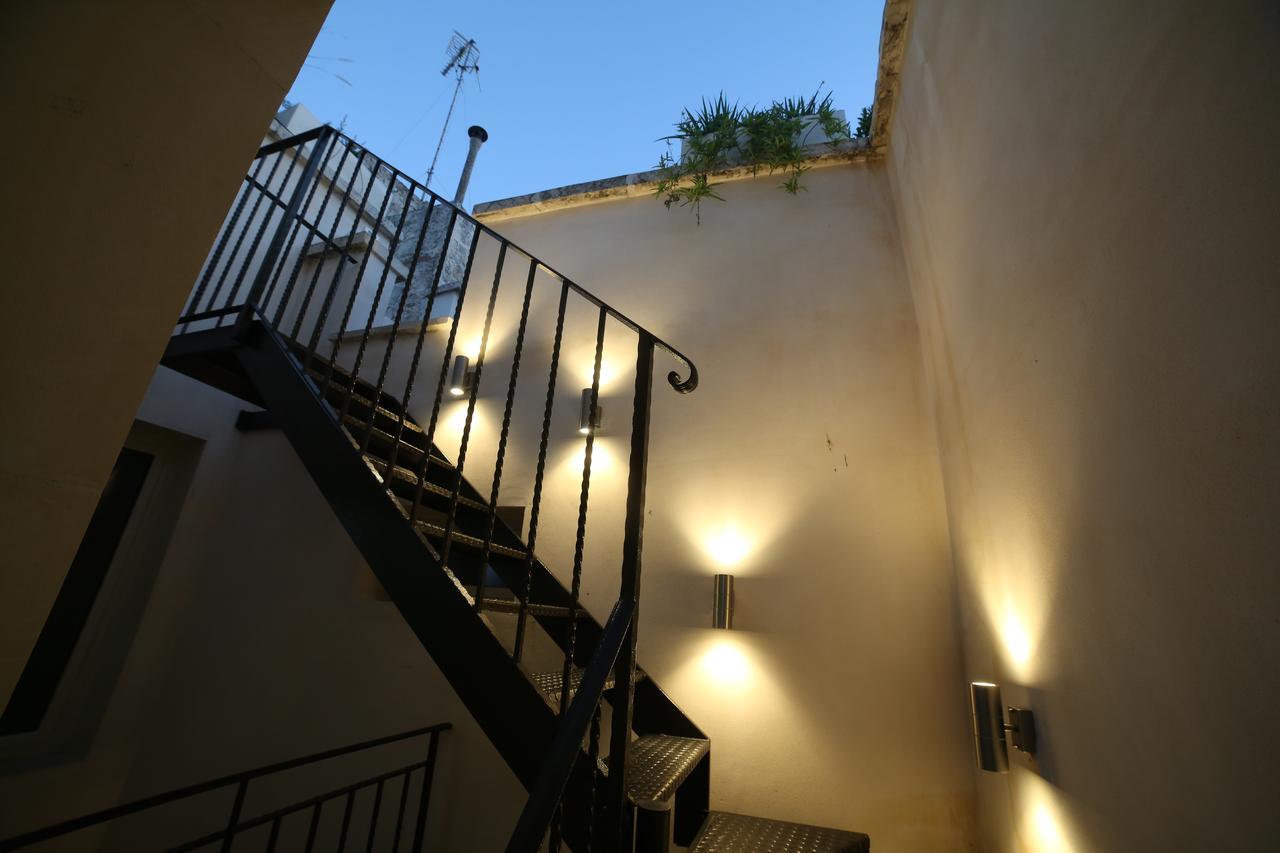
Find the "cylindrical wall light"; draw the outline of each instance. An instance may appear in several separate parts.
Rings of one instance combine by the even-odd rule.
[[[970,685],[971,693],[973,731],[975,754],[979,769],[992,772],[1005,773],[1008,769],[1008,754],[1005,740],[1000,688],[996,684],[985,682],[975,682]]]
[[[729,574],[716,574],[714,578],[713,597],[713,628],[722,629],[731,629],[733,618],[733,594],[734,576]]]
[[[449,393],[454,396],[462,396],[469,390],[471,375],[469,371],[469,360],[467,356],[459,355],[454,360],[450,376]]]
[[[974,682],[970,684],[975,754],[978,767],[985,771],[1003,773],[1008,772],[1008,759],[1006,732],[1016,749],[1032,754],[1036,752],[1036,736],[1034,716],[1030,710],[1018,707],[1008,707],[1009,723],[1005,722],[1000,689],[998,685],[988,682]]]
[[[601,427],[602,407],[598,405],[592,406],[592,388],[583,388],[581,396],[580,423],[579,432],[583,435],[589,434]]]

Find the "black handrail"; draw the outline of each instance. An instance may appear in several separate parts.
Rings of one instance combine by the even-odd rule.
[[[452,727],[450,723],[439,723],[278,762],[196,783],[105,809],[5,839],[0,840],[0,851],[16,850],[184,799],[235,785],[237,790],[232,819],[226,829],[217,834],[218,838],[231,837],[242,828],[249,828],[239,820],[248,784],[256,779],[326,760],[425,735],[431,735],[428,760],[413,765],[414,769],[426,766],[435,757],[437,736]],[[405,768],[391,774],[403,773]],[[356,788],[367,783],[357,783]]]
[[[548,826],[559,803],[575,762],[582,755],[580,747],[605,691],[608,678],[628,635],[635,610],[633,601],[618,601],[606,623],[600,644],[590,660],[574,697],[559,726],[542,768],[522,811],[506,848],[507,853],[533,853],[540,848]],[[562,695],[568,694],[568,684],[562,686]]]

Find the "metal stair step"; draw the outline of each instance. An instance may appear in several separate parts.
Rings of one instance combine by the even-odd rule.
[[[563,672],[558,670],[551,672],[533,673],[531,678],[540,691],[549,698],[556,702],[560,701],[563,678]],[[571,672],[569,693],[571,698],[580,686],[584,671],[576,668]],[[609,689],[615,686],[615,678],[611,673],[605,684],[605,689]]]
[[[701,738],[690,738],[661,734],[650,734],[639,737],[631,743],[627,756],[626,786],[629,799],[640,808],[662,810],[669,808],[671,799],[680,785],[709,751],[709,741]]]
[[[486,596],[483,600],[483,611],[515,614],[520,611],[520,601],[514,598],[494,597]],[[528,606],[528,613],[533,616],[543,616],[565,618],[569,618],[571,612],[570,608],[562,606],[530,602]]]
[[[870,853],[870,838],[865,834],[829,828],[774,820],[739,814],[712,811],[689,849],[689,853]]]
[[[485,546],[484,539],[454,530],[451,539],[453,546],[477,550],[483,550]],[[419,520],[414,522],[416,528],[434,542],[444,538],[444,526],[429,521]],[[523,560],[526,556],[526,551],[501,545],[495,542],[489,544],[489,552],[491,556],[497,556]]]

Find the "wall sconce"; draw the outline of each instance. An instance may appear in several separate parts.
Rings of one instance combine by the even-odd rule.
[[[462,396],[470,390],[474,374],[469,369],[469,360],[467,356],[459,355],[454,360],[450,376],[449,393],[453,396],[458,397]]]
[[[729,574],[716,574],[714,578],[713,599],[713,612],[712,627],[719,629],[732,629],[733,603],[733,588],[734,576]]]
[[[1005,723],[999,686],[989,682],[974,682],[970,684],[975,753],[979,769],[990,772],[1003,773],[1008,772],[1008,760],[1006,733],[1015,748],[1033,755],[1036,750],[1036,736],[1033,712],[1025,708],[1008,707],[1009,723]]]
[[[579,433],[586,436],[601,427],[602,407],[597,403],[593,408],[591,399],[592,393],[592,388],[583,388],[581,396],[580,422]]]

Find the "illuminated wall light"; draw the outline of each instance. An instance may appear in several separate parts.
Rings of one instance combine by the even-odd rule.
[[[722,629],[732,629],[733,613],[734,577],[729,574],[716,574],[714,578],[713,593],[713,613],[712,622],[713,628]]]
[[[461,397],[470,390],[474,374],[469,369],[470,360],[467,356],[459,355],[454,360],[450,376],[449,392],[452,396]]]
[[[990,772],[1003,773],[1008,772],[1008,760],[1006,733],[1016,749],[1032,754],[1036,752],[1036,738],[1033,712],[1023,708],[1008,707],[1009,723],[1005,723],[999,685],[989,682],[972,682],[970,686],[975,756],[979,769]]]
[[[587,435],[600,430],[602,419],[602,407],[597,403],[593,408],[592,401],[592,388],[583,388],[581,398],[579,434]]]

